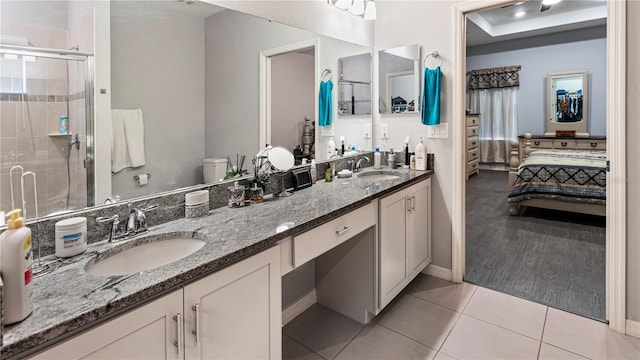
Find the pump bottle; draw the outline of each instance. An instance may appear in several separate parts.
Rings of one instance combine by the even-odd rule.
[[[415,165],[416,170],[427,170],[427,155],[426,146],[424,145],[422,137],[420,137],[420,140],[418,144],[415,149],[415,161],[416,167]]]
[[[31,246],[31,230],[24,226],[24,220],[20,215],[21,209],[16,209],[6,214],[10,219],[7,224],[8,226],[6,231],[0,235],[1,255],[2,256],[1,267],[2,276],[4,283],[4,324],[10,324],[24,320],[32,311],[32,272],[33,256]]]

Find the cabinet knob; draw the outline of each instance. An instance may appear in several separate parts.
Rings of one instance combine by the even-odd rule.
[[[475,147],[476,143],[475,140],[474,142],[473,140],[472,145],[474,145]]]
[[[537,147],[538,146],[540,145],[540,141],[534,141],[534,143]]]
[[[569,144],[567,142],[561,142],[561,146],[565,147]]]
[[[597,147],[598,143],[596,142],[592,142],[590,143],[591,147]]]
[[[476,132],[476,130],[474,129],[472,131],[474,135]]]

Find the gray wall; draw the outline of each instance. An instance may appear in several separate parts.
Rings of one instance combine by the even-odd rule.
[[[305,116],[309,116],[311,121],[315,121],[315,56],[304,53],[293,52],[272,57],[271,66],[271,144],[283,146],[292,151],[298,145],[302,145],[302,135]]]
[[[126,197],[139,196],[196,184],[202,182],[202,160],[204,156],[203,134],[204,130],[204,73],[204,24],[203,19],[176,12],[160,14],[160,9],[152,16],[136,15],[145,13],[145,2],[111,2],[111,19],[112,109],[130,109],[141,108],[144,116],[146,165],[135,169],[127,168],[112,176],[112,194]],[[149,184],[141,187],[133,179],[133,174],[151,173]],[[167,89],[167,82],[174,85]]]
[[[259,65],[261,51],[309,39],[315,36],[311,33],[284,25],[273,23],[267,20],[227,10],[206,18],[206,99],[205,112],[206,116],[205,127],[205,154],[209,157],[223,157],[227,155],[244,154],[251,158],[259,151],[259,91],[260,78]],[[238,133],[240,129],[244,134],[237,136],[225,136],[225,134]]]
[[[546,123],[546,103],[545,98],[547,86],[546,81],[548,72],[555,72],[577,70],[587,70],[589,75],[588,80],[588,100],[587,109],[590,135],[606,135],[606,38],[600,38],[581,41],[488,53],[467,57],[467,69],[471,70],[512,65],[523,65],[520,74],[520,85],[518,93],[518,134],[529,132],[535,134],[544,134]],[[495,48],[499,49],[501,45],[497,44]]]
[[[640,223],[636,220],[640,219],[640,209],[639,205],[640,193],[640,165],[637,159],[640,152],[640,143],[637,139],[640,135],[640,123],[637,119],[636,114],[640,113],[640,26],[638,22],[640,15],[640,1],[628,1],[627,6],[627,100],[626,118],[627,134],[626,143],[627,149],[626,153],[627,159],[627,229],[627,318],[636,321],[640,321],[640,235]]]

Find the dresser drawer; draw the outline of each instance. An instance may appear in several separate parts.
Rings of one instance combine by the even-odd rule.
[[[333,248],[368,228],[375,225],[376,217],[375,209],[373,204],[369,204],[331,221],[299,235],[293,237],[293,266],[297,267]]]
[[[530,143],[531,143],[531,148],[553,148],[553,141],[549,139],[532,139]],[[524,148],[524,144],[523,142],[523,146]]]
[[[479,143],[478,136],[473,136],[475,137],[469,137],[467,140],[467,149],[471,149],[477,147],[478,147]]]
[[[576,148],[579,149],[604,150],[606,150],[606,140],[577,140]]]
[[[467,125],[468,127],[473,126],[478,126],[479,124],[479,117],[475,116],[469,116],[471,117],[467,117]]]
[[[568,139],[554,139],[553,142],[553,148],[556,149],[566,148],[567,149],[575,149],[576,147],[576,140]]]
[[[477,136],[479,133],[479,127],[477,126],[471,126],[467,128],[467,135],[468,137]]]
[[[471,161],[479,158],[479,148],[473,148],[475,149],[468,150],[467,157],[467,161]]]
[[[474,159],[476,160],[470,161],[467,164],[467,173],[471,173],[478,170],[479,166],[479,159]]]

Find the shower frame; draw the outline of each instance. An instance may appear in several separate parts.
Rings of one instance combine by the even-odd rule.
[[[84,63],[85,71],[85,99],[86,155],[84,161],[84,167],[86,171],[87,191],[87,207],[95,205],[95,163],[94,159],[95,143],[94,104],[94,74],[95,70],[94,55],[91,53],[67,50],[17,46],[0,44],[0,49],[2,53],[18,55],[19,56],[30,56],[54,59],[79,61]]]

